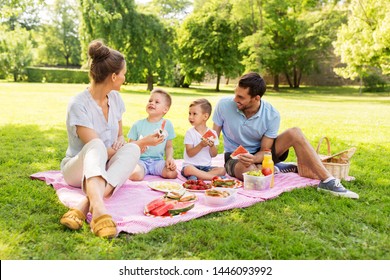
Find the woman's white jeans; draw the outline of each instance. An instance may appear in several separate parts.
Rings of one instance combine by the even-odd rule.
[[[103,178],[116,189],[123,185],[133,171],[140,157],[140,149],[138,145],[132,143],[128,143],[121,147],[109,161],[108,161],[107,149],[101,139],[94,139],[84,145],[84,146],[78,155],[69,160],[63,167],[61,171],[67,184],[74,187],[83,187],[84,179],[87,179],[99,176]]]

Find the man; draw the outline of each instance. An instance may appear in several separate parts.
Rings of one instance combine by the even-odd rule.
[[[258,169],[263,160],[265,150],[272,150],[273,160],[275,164],[283,161],[287,158],[290,147],[293,147],[297,156],[301,162],[307,166],[311,166],[313,172],[317,174],[321,181],[318,186],[318,191],[326,191],[338,196],[358,199],[359,195],[344,188],[340,181],[334,178],[323,165],[316,153],[299,128],[291,128],[278,135],[280,123],[280,116],[278,111],[269,103],[263,100],[262,97],[266,90],[266,86],[265,82],[259,74],[253,72],[243,75],[240,79],[236,88],[234,97],[226,97],[221,99],[218,103],[214,111],[213,120],[214,124],[213,128],[219,135],[222,130],[224,138],[225,160],[225,167],[228,174],[241,180],[243,179],[243,173],[251,170]],[[229,156],[240,144],[250,152],[238,156],[238,159],[233,159]]]

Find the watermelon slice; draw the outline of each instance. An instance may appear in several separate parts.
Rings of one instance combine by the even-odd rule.
[[[179,202],[175,204],[173,208],[168,210],[169,213],[173,216],[181,214],[186,212],[190,210],[195,206],[194,202],[187,201],[189,202]]]
[[[148,203],[145,207],[145,211],[148,212],[149,212],[165,204],[165,202],[162,198],[158,198]]]
[[[216,136],[209,128],[206,133],[202,135],[201,139],[204,140],[208,140],[215,141],[216,137]]]
[[[164,203],[164,204],[150,211],[149,213],[156,216],[162,216],[170,210],[174,208],[174,204],[172,203]]]
[[[237,159],[237,155],[242,154],[250,153],[244,148],[244,147],[240,145],[230,156],[231,158],[236,159]]]

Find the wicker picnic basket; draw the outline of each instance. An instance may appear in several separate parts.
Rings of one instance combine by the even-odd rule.
[[[354,147],[335,154],[331,155],[330,143],[328,137],[322,137],[319,142],[317,147],[316,152],[326,169],[336,178],[340,179],[344,179],[348,177],[349,170],[350,166],[350,160],[357,149]],[[298,157],[297,161],[298,165],[298,174],[303,177],[311,178],[315,179],[319,179],[317,175],[308,167],[301,163]],[[326,140],[327,146],[327,155],[323,155],[319,154],[319,150],[323,140]]]

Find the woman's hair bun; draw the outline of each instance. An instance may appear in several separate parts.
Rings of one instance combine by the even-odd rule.
[[[94,40],[89,44],[89,48],[88,53],[92,60],[96,60],[100,61],[106,59],[110,54],[110,49],[106,46],[105,46],[103,42],[99,40]]]

